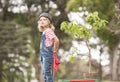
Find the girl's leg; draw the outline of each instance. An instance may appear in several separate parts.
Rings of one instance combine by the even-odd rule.
[[[52,60],[54,59],[50,58],[44,58],[43,62],[43,66],[44,76],[45,82],[53,82],[53,77],[51,72]]]
[[[44,74],[44,71],[43,66],[44,68],[43,63],[43,59],[45,59],[41,56],[40,55],[40,60],[42,73]]]
[[[44,75],[44,57],[40,56],[40,60],[42,73]],[[45,76],[44,77],[44,81],[45,79],[46,80]],[[45,82],[46,82],[47,81],[45,81]]]

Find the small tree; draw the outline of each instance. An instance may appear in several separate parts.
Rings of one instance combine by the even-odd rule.
[[[85,42],[89,52],[88,54],[89,60],[89,68],[88,73],[91,73],[91,49],[89,44],[88,41],[93,35],[94,33],[95,35],[95,32],[101,28],[106,26],[107,21],[100,18],[99,19],[98,12],[93,12],[95,13],[91,13],[86,17],[86,21],[90,26],[90,28],[88,28],[84,26],[82,26],[78,24],[71,22],[69,22],[65,21],[61,23],[61,30],[62,30],[66,31],[64,32],[70,34],[70,37],[71,35],[73,39],[78,38],[83,39]]]

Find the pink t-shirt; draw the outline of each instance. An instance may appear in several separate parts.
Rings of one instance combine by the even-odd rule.
[[[49,28],[44,31],[46,39],[45,42],[45,44],[47,47],[52,45],[53,43],[53,39],[55,36],[55,35],[54,31],[50,28]]]

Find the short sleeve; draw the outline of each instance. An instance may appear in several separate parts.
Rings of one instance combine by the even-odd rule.
[[[55,36],[55,34],[53,30],[49,28],[49,29],[46,30],[45,33],[46,38],[52,40]]]

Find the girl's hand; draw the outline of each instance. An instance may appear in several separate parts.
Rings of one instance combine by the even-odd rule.
[[[57,53],[55,52],[53,52],[53,57],[54,57],[53,61],[54,59],[53,66],[54,71],[57,71],[59,66],[60,62],[57,56]]]

